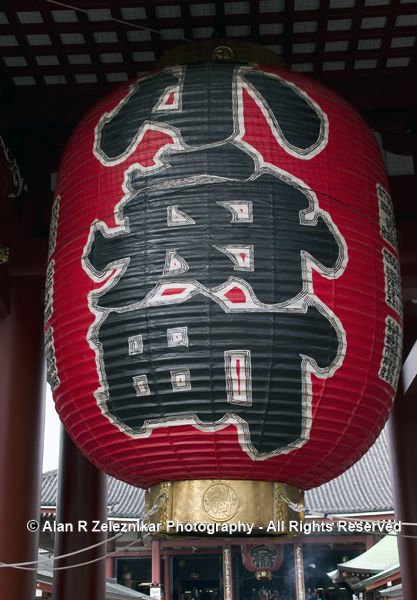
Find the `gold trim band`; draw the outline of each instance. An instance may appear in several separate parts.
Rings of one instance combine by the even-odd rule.
[[[287,535],[289,521],[302,521],[304,517],[304,495],[301,489],[287,484],[276,482],[236,480],[187,480],[185,481],[162,482],[150,488],[145,497],[146,511],[150,511],[150,507],[158,507],[158,510],[152,510],[148,521],[156,526],[155,533],[176,534],[186,533],[196,535],[212,534],[221,536],[234,535]]]

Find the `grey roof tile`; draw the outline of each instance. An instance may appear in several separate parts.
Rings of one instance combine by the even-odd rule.
[[[392,483],[388,447],[387,432],[385,427],[374,444],[358,462],[340,476],[306,493],[306,506],[309,511],[321,513],[354,513],[388,511],[393,509]]]
[[[148,600],[151,598],[147,595],[127,588],[117,583],[117,580],[107,578],[105,590],[106,600],[124,600],[130,598],[134,598],[144,600]],[[52,555],[38,554],[38,567],[37,571],[38,579],[52,584],[53,576],[53,564],[54,560]]]
[[[109,476],[107,479],[108,483],[108,517],[116,517],[135,518],[144,513],[144,490],[131,486],[126,483]],[[43,474],[41,490],[41,507],[55,507],[57,494],[57,470],[53,470]]]

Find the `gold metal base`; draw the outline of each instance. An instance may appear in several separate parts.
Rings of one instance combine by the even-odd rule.
[[[236,480],[187,480],[160,483],[150,488],[145,497],[145,510],[150,513],[148,521],[156,526],[156,532],[166,534],[216,535],[220,536],[237,535],[280,535],[289,533],[289,521],[301,522],[304,518],[304,493],[298,488],[286,484],[274,482]]]

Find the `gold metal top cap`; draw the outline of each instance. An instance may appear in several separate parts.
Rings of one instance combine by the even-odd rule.
[[[274,52],[268,49],[253,43],[238,40],[223,38],[213,38],[213,39],[194,42],[188,42],[164,53],[162,57],[156,63],[157,68],[162,68],[178,64],[186,64],[211,61],[252,63],[267,64],[281,66],[287,66],[284,60]]]

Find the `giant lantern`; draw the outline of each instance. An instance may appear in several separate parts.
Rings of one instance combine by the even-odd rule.
[[[259,580],[266,579],[272,580],[272,573],[279,569],[283,563],[284,555],[284,545],[260,544],[243,544],[241,550],[243,565],[247,571],[255,573],[255,578]]]
[[[92,108],[74,133],[62,161],[53,208],[47,281],[46,343],[49,378],[59,415],[75,443],[96,466],[131,484],[150,489],[150,501],[163,499],[157,519],[167,531],[170,519],[226,524],[247,519],[260,528],[271,519],[286,519],[301,501],[299,492],[322,483],[341,473],[368,449],[385,423],[395,394],[400,364],[402,325],[399,268],[393,212],[382,161],[373,134],[346,102],[308,77],[271,63],[269,53],[255,63],[250,46],[245,60],[227,43],[202,62],[191,49],[191,61],[183,60],[120,87]]]

